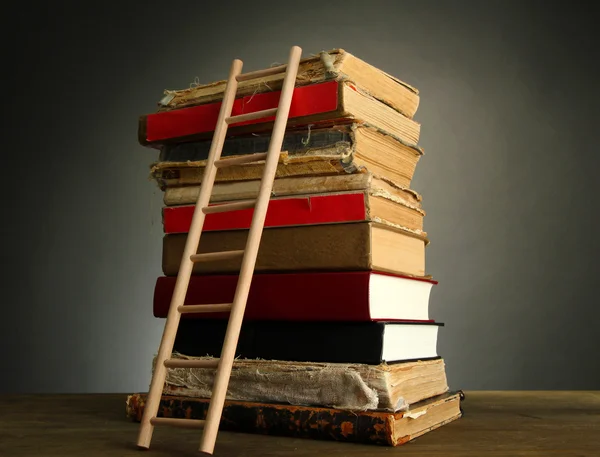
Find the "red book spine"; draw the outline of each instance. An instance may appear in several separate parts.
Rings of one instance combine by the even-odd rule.
[[[341,273],[315,274],[311,273],[297,274],[258,274],[253,277],[245,312],[244,320],[330,321],[371,321],[369,311],[369,272],[345,272]],[[207,275],[191,277],[184,305],[232,303],[238,279],[238,275]],[[154,296],[154,317],[166,318],[177,277],[163,277],[157,279]],[[228,318],[229,313],[203,313],[201,314],[184,314],[182,318],[215,318],[224,319]],[[306,287],[307,282],[311,287]]]
[[[366,210],[365,193],[359,193],[279,199],[270,201],[265,221],[265,227],[276,227],[300,225],[311,225],[344,222],[364,221],[367,217]],[[211,231],[241,229],[249,229],[254,209],[247,209],[238,211],[219,213],[206,214],[203,230]],[[188,205],[176,207],[163,207],[163,224],[165,233],[187,233],[190,227],[195,205]]]
[[[222,102],[216,102],[191,107],[150,114],[145,117],[145,129],[146,141],[151,143],[186,136],[214,131]],[[289,119],[336,111],[338,106],[338,81],[331,81],[323,83],[299,87],[294,89],[289,115]],[[274,108],[278,106],[281,91],[276,91],[241,97],[234,101],[232,112],[233,116]],[[264,118],[231,124],[231,127],[262,123],[272,121],[276,118],[273,116],[268,118]]]

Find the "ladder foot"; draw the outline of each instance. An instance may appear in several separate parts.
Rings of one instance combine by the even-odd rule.
[[[136,444],[138,448],[143,449],[149,449],[151,442],[153,432],[154,428],[150,421],[146,422],[141,427],[137,442]]]
[[[198,450],[198,452],[204,455],[213,455],[214,451],[214,446],[205,446],[201,445]]]

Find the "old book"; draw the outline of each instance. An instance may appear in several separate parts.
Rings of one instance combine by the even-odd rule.
[[[367,221],[383,222],[396,227],[406,228],[418,234],[427,236],[423,229],[423,220],[425,213],[422,209],[397,201],[387,195],[372,195],[365,191],[359,192],[352,192],[317,194],[301,196],[275,197],[270,200],[264,224],[265,227],[284,227]],[[203,231],[249,229],[254,212],[254,208],[240,210],[206,214],[203,226]],[[164,233],[188,233],[196,205],[183,205],[175,207],[162,207],[162,219]],[[220,202],[209,205],[215,206],[228,202]]]
[[[307,322],[285,321],[246,321],[242,323],[239,339],[236,349],[235,358],[296,361],[303,362],[379,364],[431,359],[438,358],[437,343],[439,328],[445,324],[431,321],[381,322],[331,322],[317,321]],[[209,356],[220,357],[228,320],[181,319],[176,335],[173,351],[193,357]]]
[[[391,180],[367,172],[363,173],[329,176],[281,178],[273,180],[272,197],[296,196],[332,192],[357,191],[362,190],[373,196],[383,196],[411,207],[422,209],[422,197],[418,192],[398,184]],[[212,203],[257,198],[261,180],[215,183],[210,201]],[[197,201],[201,185],[190,185],[188,186],[168,187],[164,189],[163,201],[166,206],[193,204]]]
[[[331,80],[352,82],[363,91],[384,103],[392,107],[407,117],[412,118],[418,109],[419,101],[419,93],[417,89],[346,51],[342,49],[334,49],[301,60],[299,66],[295,85],[300,86],[313,84]],[[217,101],[222,99],[227,80],[222,80],[180,90],[165,90],[163,99],[159,106],[159,111],[164,111],[192,106]],[[238,84],[238,95],[249,95],[276,90],[281,90],[284,74],[280,73],[253,80],[243,81]]]
[[[226,431],[267,435],[392,446],[399,446],[436,429],[461,417],[461,392],[449,392],[412,405],[410,410],[395,413],[370,411],[360,412],[329,408],[234,401],[229,400],[225,402],[219,429]],[[158,409],[158,417],[167,417],[205,420],[209,405],[209,400],[189,397],[162,395]],[[140,422],[142,418],[147,394],[133,394],[126,398],[126,416],[134,421]]]
[[[355,411],[377,410],[394,412],[408,410],[412,404],[448,391],[444,360],[440,358],[434,360],[373,365],[359,364],[319,363],[245,359],[236,359],[232,369],[227,391],[227,400],[296,405],[329,407]],[[201,398],[211,398],[215,370],[208,368],[177,368],[168,370],[162,394]],[[173,355],[173,359],[215,360],[211,357],[191,357],[178,353]],[[154,370],[156,357],[152,363]]]
[[[255,272],[328,271],[373,270],[411,276],[425,277],[425,250],[429,240],[422,235],[381,223],[371,222],[354,222],[352,223],[314,225],[291,227],[268,227],[263,232],[255,268]],[[206,231],[199,245],[198,253],[244,250],[247,239],[248,230]],[[179,270],[186,240],[188,234],[168,234],[163,237],[162,269],[165,276],[176,276]],[[241,262],[241,258],[194,263],[193,274],[223,274],[239,272]]]
[[[433,280],[364,271],[334,272],[257,274],[253,277],[244,314],[244,320],[329,321],[362,321],[429,320],[429,299],[432,288],[438,283]],[[183,305],[197,305],[221,303],[232,303],[239,275],[192,275]],[[154,290],[153,309],[155,317],[166,319],[175,287],[176,277],[158,277]],[[182,314],[182,320],[199,317],[203,319],[228,319],[229,313]]]
[[[386,178],[403,187],[410,187],[417,163],[424,152],[419,147],[408,145],[386,133],[366,125],[352,124],[324,129],[308,129],[301,131],[288,131],[284,136],[280,160],[276,173],[276,178],[300,176],[337,175],[369,172]],[[201,184],[212,140],[163,145],[159,160],[151,165],[150,175],[161,188],[177,185],[193,185]],[[267,152],[270,138],[269,133],[236,137],[230,137],[226,139],[221,157],[227,158]],[[248,164],[219,168],[214,182],[223,182],[261,179],[264,168],[264,161]]]
[[[323,83],[295,88],[291,104],[286,130],[305,129],[311,124],[316,128],[350,123],[366,124],[396,137],[406,144],[417,146],[420,134],[420,124],[367,94],[349,82],[328,81]],[[160,148],[162,144],[192,141],[211,138],[215,129],[219,113],[221,101],[180,109],[143,115],[139,118],[138,139],[142,145]],[[274,108],[278,106],[280,91],[275,91],[237,98],[233,103],[232,116],[240,115]],[[228,124],[227,134],[233,136],[271,131],[275,116]]]

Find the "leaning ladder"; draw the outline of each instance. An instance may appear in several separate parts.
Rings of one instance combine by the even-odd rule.
[[[242,60],[235,59],[232,63],[209,154],[186,243],[162,338],[138,436],[138,447],[149,448],[155,425],[169,425],[190,428],[204,428],[199,451],[209,454],[213,453],[237,345],[273,185],[294,89],[302,49],[294,45],[290,52],[287,65],[241,74]],[[217,368],[208,411],[205,420],[193,420],[156,417],[168,368]],[[171,359],[175,337],[182,313],[222,312],[229,311],[230,315],[220,358],[215,361]],[[183,306],[194,263],[242,257],[240,274],[232,304],[197,305]],[[206,214],[247,209],[255,208],[248,235],[245,250],[240,250],[197,254],[201,234]],[[255,162],[261,160],[266,161],[257,199],[209,206],[210,199],[217,169],[233,165]],[[275,119],[268,152],[227,159],[220,159],[227,130],[229,124],[270,117],[274,115]],[[232,108],[237,92],[238,82],[250,80],[285,72],[278,107],[231,117]]]

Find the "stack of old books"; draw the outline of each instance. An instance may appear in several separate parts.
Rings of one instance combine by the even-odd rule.
[[[420,99],[417,90],[341,49],[301,60],[284,142],[236,354],[221,425],[226,430],[398,445],[460,417],[460,393],[449,390],[444,363],[437,350],[438,323],[429,316],[429,295],[436,282],[425,272],[425,250],[429,241],[423,227],[422,197],[409,187],[422,151],[418,145],[421,125],[413,119]],[[153,164],[151,174],[164,192],[163,275],[156,282],[153,309],[155,317],[166,318],[226,82],[219,82],[166,93],[158,112],[140,117],[140,143],[160,150],[159,160]],[[169,369],[159,414],[204,419],[211,393],[214,369]],[[227,313],[183,315],[174,346],[177,358],[219,358],[227,324]],[[238,276],[239,260],[195,263],[185,305],[232,303]],[[244,249],[253,209],[207,214],[198,253]],[[256,198],[264,162],[218,169],[211,204]],[[283,74],[240,83],[232,115],[277,107]],[[229,127],[222,158],[267,151],[272,121],[259,120]],[[141,418],[145,395],[137,394],[128,398],[128,411],[132,418]]]

